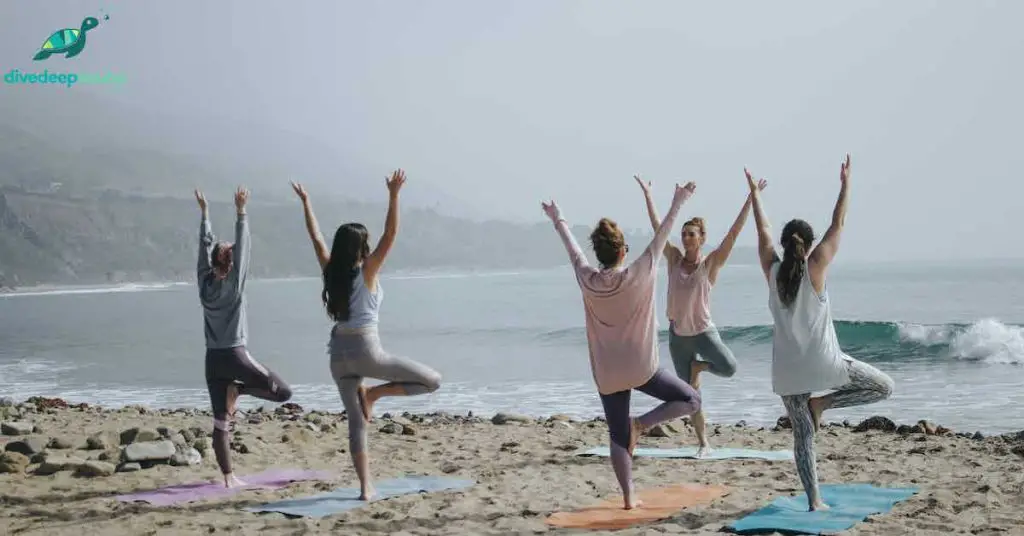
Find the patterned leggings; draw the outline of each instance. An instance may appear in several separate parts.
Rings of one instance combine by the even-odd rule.
[[[794,436],[794,456],[800,479],[807,494],[810,507],[818,504],[820,500],[813,441],[814,437],[814,425],[808,403],[811,397],[810,393],[795,395],[781,396],[790,419]],[[832,399],[829,409],[871,404],[885,399],[891,396],[894,386],[893,380],[887,375],[873,366],[847,357],[847,364],[850,381],[826,396]]]

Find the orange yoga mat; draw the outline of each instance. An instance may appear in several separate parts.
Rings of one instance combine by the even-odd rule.
[[[669,518],[686,507],[711,503],[715,499],[724,495],[727,490],[726,486],[707,486],[689,484],[657,488],[639,491],[639,499],[644,503],[636,509],[624,510],[621,495],[606,500],[596,505],[568,512],[558,512],[549,516],[546,521],[548,525],[564,528],[575,528],[599,530],[616,530]]]

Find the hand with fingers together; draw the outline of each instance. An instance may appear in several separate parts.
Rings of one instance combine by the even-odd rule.
[[[208,210],[208,205],[204,195],[200,190],[196,189],[195,188],[194,192],[197,202],[203,214],[207,214]]]
[[[234,198],[236,207],[238,214],[244,214],[246,205],[248,201],[250,194],[249,190],[241,186],[239,186],[236,191]]]
[[[554,200],[549,201],[551,202],[546,203],[542,202],[542,208],[544,212],[549,218],[553,223],[557,223],[561,218],[562,220],[560,210]]]

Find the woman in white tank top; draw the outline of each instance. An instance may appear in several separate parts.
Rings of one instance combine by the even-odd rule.
[[[783,227],[781,241],[784,251],[781,260],[774,249],[769,222],[763,212],[757,186],[750,173],[745,170],[751,193],[758,238],[760,263],[769,286],[769,306],[774,322],[772,365],[772,391],[781,396],[792,424],[796,466],[807,496],[810,511],[828,509],[819,492],[813,443],[814,432],[818,429],[821,413],[827,409],[869,404],[891,397],[894,384],[891,378],[871,365],[855,360],[841,351],[835,331],[825,281],[827,268],[836,254],[845,218],[849,186],[850,158],[848,154],[841,167],[841,190],[835,207],[831,224],[819,244],[812,249],[814,238],[813,230],[807,222],[795,218]],[[811,398],[812,392],[834,389],[831,393]]]

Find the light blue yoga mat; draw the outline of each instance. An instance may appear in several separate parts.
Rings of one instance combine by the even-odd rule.
[[[338,488],[330,492],[312,496],[273,502],[254,507],[248,507],[243,510],[257,513],[274,512],[297,517],[320,518],[354,509],[381,500],[409,494],[461,489],[473,486],[476,482],[471,480],[432,476],[410,476],[401,478],[385,480],[374,483],[377,495],[370,502],[359,500],[359,488]]]
[[[777,461],[793,460],[793,452],[788,450],[766,451],[738,448],[712,448],[710,453],[702,458],[697,458],[697,447],[686,447],[670,449],[652,448],[645,448],[639,447],[634,450],[634,457],[675,458],[690,458],[704,460],[742,459],[757,459]],[[577,453],[578,456],[598,456],[607,457],[611,455],[609,447],[603,447],[597,447]]]
[[[917,492],[918,488],[881,488],[866,484],[847,484],[843,485],[820,485],[820,491],[824,502],[831,507],[826,511],[808,511],[807,496],[802,493],[796,496],[777,498],[763,508],[735,522],[729,528],[741,534],[780,532],[792,534],[835,534],[849,529],[869,516],[890,511],[894,505],[911,497]]]

